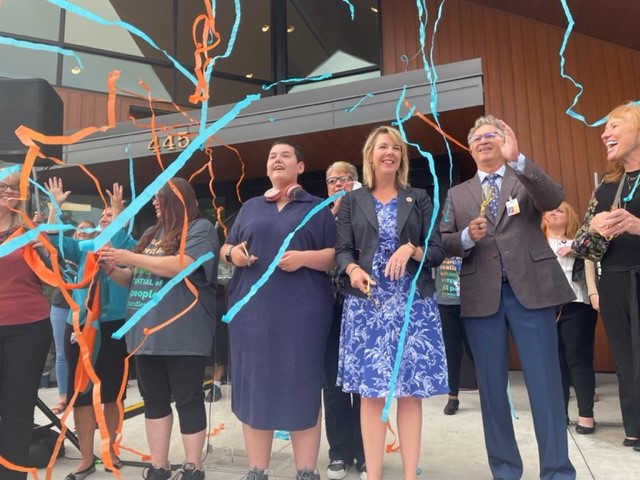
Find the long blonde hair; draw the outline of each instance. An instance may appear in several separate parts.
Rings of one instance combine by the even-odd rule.
[[[628,114],[631,120],[635,125],[638,130],[640,130],[640,105],[632,102],[631,102],[617,106],[607,116],[607,122],[611,117],[620,118],[624,118]],[[603,178],[603,183],[613,183],[619,181],[624,173],[624,166],[619,162],[610,162]]]
[[[395,182],[397,187],[401,188],[405,188],[409,186],[408,178],[409,172],[408,147],[404,141],[400,132],[395,128],[388,126],[379,126],[371,131],[365,143],[362,151],[363,161],[363,185],[370,189],[375,188],[375,178],[371,159],[376,142],[377,137],[381,134],[388,134],[394,142],[401,146],[401,161],[400,166],[396,174]]]
[[[16,211],[11,211],[11,222],[10,227],[18,226],[25,227],[26,225],[25,219],[26,215],[26,199],[19,199],[14,209]],[[0,182],[6,183],[12,185],[19,185],[21,173],[16,171],[6,174],[7,169],[0,169]]]
[[[563,211],[567,216],[567,222],[564,233],[565,237],[570,239],[574,238],[577,231],[580,226],[580,220],[577,213],[573,207],[568,202],[564,201],[556,208]],[[546,237],[548,237],[548,225],[546,221],[544,214],[541,227]]]

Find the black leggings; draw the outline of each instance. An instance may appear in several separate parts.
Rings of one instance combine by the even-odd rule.
[[[32,323],[18,325],[0,326],[0,455],[15,464],[25,466],[33,429],[34,411],[39,384],[47,354],[52,340],[52,332],[50,320],[46,319]],[[27,474],[9,471],[0,465],[0,478],[4,480],[26,480]]]
[[[171,414],[171,400],[175,401],[179,419],[181,434],[191,434],[199,432],[206,428],[206,415],[202,385],[207,356],[136,355],[135,359],[138,378],[138,385],[145,404],[145,418],[152,419],[163,418]]]

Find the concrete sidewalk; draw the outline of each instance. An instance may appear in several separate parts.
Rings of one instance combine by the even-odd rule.
[[[420,479],[448,480],[491,479],[486,457],[477,392],[462,392],[460,396],[460,409],[455,416],[445,416],[442,411],[447,399],[443,396],[424,400],[424,409]],[[597,391],[599,399],[595,406],[595,415],[598,427],[595,434],[587,436],[576,435],[573,423],[567,430],[571,459],[578,473],[577,479],[618,480],[631,480],[640,478],[640,453],[622,445],[624,434],[621,424],[616,377],[612,374],[598,374],[597,379]],[[205,460],[207,480],[240,480],[246,471],[246,459],[239,422],[230,411],[230,386],[223,386],[223,399],[211,405],[211,431],[223,424],[224,428],[211,439],[210,452]],[[511,390],[517,418],[514,423],[519,446],[525,465],[524,480],[538,479],[538,455],[526,390],[521,372],[510,372]],[[295,478],[291,444],[288,440],[274,439],[270,478]],[[141,414],[124,422],[122,445],[143,452],[147,452],[143,418]],[[79,454],[69,441],[65,441],[67,455],[56,462],[52,476],[53,480],[61,480],[76,467]],[[384,478],[390,480],[403,479],[400,453],[385,454],[385,467]],[[175,464],[182,463],[182,448],[176,418],[174,425],[170,459]],[[318,466],[322,478],[326,479],[326,467],[328,463],[328,447],[323,434]],[[126,466],[120,471],[122,480],[142,479],[142,467]],[[40,389],[40,398],[48,405],[54,405],[58,394],[54,388]],[[135,382],[131,382],[128,393],[127,405],[136,404],[140,399]],[[87,478],[94,480],[115,478],[113,474],[104,472],[103,466],[98,466],[96,473]],[[140,461],[139,457],[125,451],[121,455],[123,460]],[[570,418],[577,418],[575,399],[570,402]],[[36,423],[43,424],[48,423],[44,416],[36,409]],[[350,471],[346,479],[357,480],[360,476],[354,471]],[[38,470],[38,478],[44,478],[45,470]],[[391,420],[395,430],[394,411]],[[67,423],[73,429],[72,420]],[[389,443],[394,439],[389,435]]]

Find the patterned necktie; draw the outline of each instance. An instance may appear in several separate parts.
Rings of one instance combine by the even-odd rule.
[[[497,183],[497,179],[499,178],[499,175],[494,173],[486,176],[484,182],[488,188],[487,194],[490,195],[490,200],[488,205],[489,209],[489,213],[494,220],[497,218],[499,199],[499,191]]]

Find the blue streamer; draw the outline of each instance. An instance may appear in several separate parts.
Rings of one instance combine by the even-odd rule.
[[[234,105],[232,109],[208,127],[190,143],[170,165],[133,200],[130,205],[121,212],[98,236],[93,239],[81,241],[79,246],[82,251],[96,251],[109,241],[127,222],[131,221],[137,212],[147,203],[152,200],[153,195],[171,179],[184,165],[191,157],[193,153],[213,135],[229,123],[246,107],[260,98],[259,94],[249,95],[243,100]]]
[[[149,301],[132,316],[128,319],[122,327],[112,334],[112,338],[119,340],[125,334],[147,313],[158,304],[169,291],[186,277],[192,273],[204,263],[214,257],[213,252],[208,252],[194,260],[191,264],[186,267],[179,273],[168,281]]]
[[[353,4],[348,0],[341,0],[349,6],[350,14],[351,21],[354,21],[355,14],[355,10]]]
[[[508,380],[507,385],[507,393],[510,410],[512,416],[515,420],[519,420],[519,416],[517,415],[510,388],[510,383]]]
[[[566,0],[560,0],[565,16],[567,19],[568,23],[559,52],[560,60],[560,73],[561,77],[568,80],[576,87],[578,91],[574,98],[572,103],[567,109],[565,113],[571,117],[580,121],[589,127],[595,127],[606,123],[607,117],[605,116],[590,124],[586,120],[584,116],[575,112],[573,108],[577,103],[584,90],[583,85],[576,81],[569,75],[564,72],[565,61],[564,52],[575,23]],[[640,104],[640,100],[629,103],[636,104]]]
[[[399,369],[403,354],[406,335],[410,319],[410,313],[417,286],[417,281],[426,260],[428,247],[428,241],[434,228],[438,213],[440,209],[439,196],[439,186],[437,181],[434,182],[433,209],[428,231],[423,246],[423,254],[416,273],[412,279],[407,302],[405,305],[404,318],[398,341],[398,345],[393,368],[389,384],[389,391],[382,410],[381,419],[383,422],[387,422],[390,407],[393,400],[393,394],[397,380]],[[403,141],[409,145],[414,146],[422,156],[428,159],[429,169],[434,178],[436,178],[434,160],[431,154],[422,150],[420,145],[408,141],[402,122],[400,122],[400,110],[406,91],[405,85],[397,102],[395,115],[399,125],[399,130],[401,134]]]
[[[319,212],[346,193],[345,191],[338,191],[332,196],[323,201],[310,210],[294,230],[287,235],[276,255],[262,276],[256,283],[252,285],[248,293],[231,307],[222,318],[222,322],[230,323],[238,312],[242,309],[267,281],[274,271],[278,263],[285,252],[296,232],[302,228],[313,216]]]
[[[79,57],[74,51],[47,44],[28,42],[29,41],[18,40],[11,37],[0,36],[0,44],[3,44],[27,49],[36,50],[54,53],[72,57],[77,61],[79,69],[83,69],[83,65]]]
[[[4,168],[0,169],[0,180],[2,180],[10,175],[20,171],[21,167],[20,165],[13,165],[15,166],[11,166]]]
[[[356,102],[353,106],[346,109],[345,110],[346,113],[350,113],[354,111],[358,106],[368,98],[372,98],[374,95],[371,93],[367,93],[367,94]]]
[[[321,75],[309,77],[299,78],[291,78],[278,81],[271,84],[267,85],[266,84],[262,85],[262,89],[266,91],[270,89],[279,84],[298,83],[309,81],[319,81],[327,79],[332,77],[332,73],[326,73]]]
[[[137,37],[141,39],[153,48],[163,53],[168,60],[188,79],[195,85],[197,81],[196,77],[186,69],[174,58],[166,51],[158,46],[148,35],[137,28],[125,22],[119,21],[109,21],[77,5],[71,3],[65,0],[46,0],[50,3],[60,8],[99,24],[109,26],[117,26],[122,28]]]

